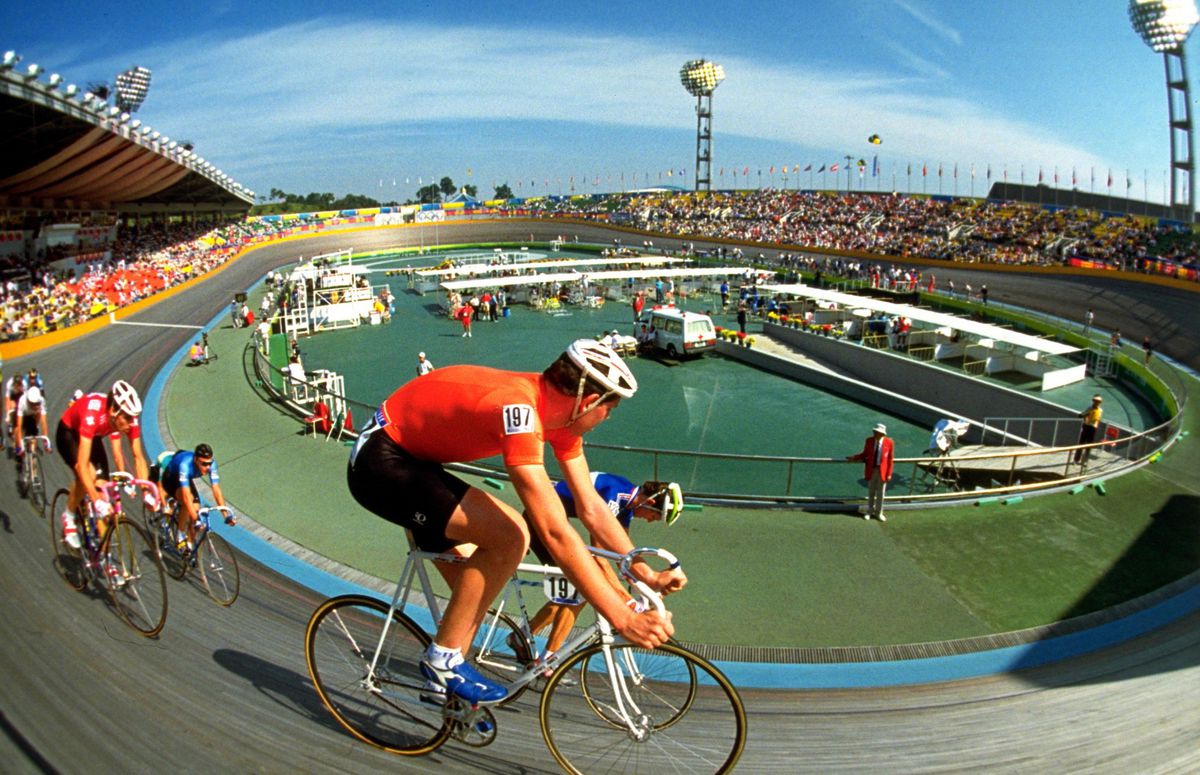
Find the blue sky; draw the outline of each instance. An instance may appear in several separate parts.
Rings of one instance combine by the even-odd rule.
[[[197,152],[255,191],[359,193],[403,201],[423,182],[447,175],[490,196],[496,183],[508,182],[519,195],[576,191],[611,191],[651,183],[693,184],[695,145],[694,101],[678,83],[681,63],[701,56],[722,63],[728,76],[714,95],[713,186],[783,185],[782,168],[879,158],[880,178],[865,180],[867,187],[910,189],[917,190],[969,193],[984,194],[987,176],[1036,182],[1039,168],[1049,184],[1057,165],[1060,185],[1105,193],[1110,169],[1118,195],[1130,179],[1129,194],[1162,202],[1170,154],[1163,63],[1130,29],[1124,0],[849,0],[845,2],[611,2],[604,4],[525,2],[331,4],[314,2],[90,3],[0,3],[0,45],[82,86],[139,63],[153,70],[153,85],[138,118],[174,139],[194,142]]]

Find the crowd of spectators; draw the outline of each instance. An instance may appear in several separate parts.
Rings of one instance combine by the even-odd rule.
[[[890,256],[911,256],[970,262],[1033,264],[1054,264],[1077,258],[1134,270],[1143,269],[1146,261],[1158,257],[1192,268],[1200,266],[1195,241],[1182,241],[1165,251],[1159,243],[1178,233],[1176,229],[1129,216],[1105,218],[1095,211],[1045,208],[1025,203],[922,198],[891,194],[840,194],[766,190],[734,194],[719,193],[703,196],[687,193],[633,197],[627,204],[633,225],[644,230],[682,236],[710,237],[777,245],[795,245]]]
[[[842,194],[767,190],[741,193],[715,193],[701,198],[692,193],[657,194],[629,199],[628,207],[632,225],[663,234],[704,236],[772,245],[793,245],[894,256],[947,259],[970,263],[1060,264],[1074,258],[1100,262],[1131,270],[1145,269],[1149,259],[1162,258],[1191,269],[1200,267],[1194,240],[1180,240],[1165,250],[1163,244],[1180,235],[1178,229],[1130,216],[1105,218],[1093,210],[1051,209],[1031,204],[960,199],[953,200],[866,193]]]
[[[1162,271],[1159,259],[1189,270],[1200,269],[1200,251],[1191,235],[1147,219],[1012,202],[933,198],[890,194],[807,192],[768,189],[748,192],[618,194],[605,197],[547,198],[520,202],[520,215],[603,220],[666,235],[844,251],[867,257],[919,257],[972,263],[1059,264],[1078,259],[1136,271]],[[143,224],[132,230],[111,226],[116,238],[96,244],[80,243],[64,258],[64,249],[44,250],[33,256],[0,258],[0,340],[33,335],[95,317],[206,272],[230,258],[242,243],[270,238],[292,225],[255,219],[222,223]],[[801,253],[783,256],[784,267],[821,270],[848,277],[868,272],[871,265],[851,257],[815,265]],[[924,283],[921,276],[881,278],[902,285]],[[502,206],[495,214],[518,214]],[[733,258],[744,258],[740,249],[732,249]]]
[[[211,270],[231,258],[247,227],[241,223],[219,224],[195,222],[191,223],[145,223],[127,231],[121,230],[113,241],[77,252],[65,267],[58,252],[50,251],[22,257],[19,262],[10,260],[0,294],[0,341],[35,335],[72,325],[125,306]]]

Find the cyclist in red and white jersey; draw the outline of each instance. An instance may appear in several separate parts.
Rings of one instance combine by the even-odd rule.
[[[349,460],[348,483],[355,500],[373,513],[411,530],[419,547],[432,551],[454,551],[470,558],[448,575],[453,592],[435,637],[421,664],[430,691],[448,691],[471,702],[502,700],[507,690],[476,672],[461,654],[496,596],[526,554],[531,526],[572,583],[621,634],[637,645],[653,649],[674,633],[669,616],[632,610],[593,561],[578,533],[569,525],[565,510],[544,465],[544,445],[549,442],[575,500],[577,514],[599,546],[623,554],[633,549],[627,534],[594,488],[582,447],[582,436],[604,421],[622,398],[632,397],[638,384],[622,359],[602,342],[578,339],[542,374],[511,372],[477,366],[448,366],[407,382],[386,400],[362,430]],[[500,455],[529,518],[529,526],[516,508],[446,472],[442,464],[477,460]],[[658,572],[638,561],[632,572],[656,589],[674,591],[686,580],[677,569]]]
[[[142,407],[138,392],[127,382],[118,379],[108,393],[91,393],[74,400],[61,417],[56,430],[56,441],[61,456],[75,474],[68,503],[69,510],[61,515],[65,541],[70,547],[79,548],[80,541],[75,522],[85,497],[92,502],[96,514],[103,517],[111,513],[111,506],[98,486],[98,480],[108,476],[111,470],[126,471],[126,462],[120,441],[122,435],[128,438],[133,455],[135,477],[148,480],[149,470],[141,441],[138,420]],[[102,441],[106,435],[109,439],[116,468],[111,469]]]

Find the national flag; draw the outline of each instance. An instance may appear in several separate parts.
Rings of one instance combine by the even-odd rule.
[[[954,165],[953,172],[953,176],[956,181],[958,178],[958,165],[956,162]]]
[[[1059,176],[1057,166],[1055,166],[1054,171],[1054,175],[1053,179],[1055,184],[1057,185],[1059,181]]]
[[[1127,169],[1126,174],[1126,187],[1127,191],[1132,185],[1132,182],[1129,177],[1129,172]]]
[[[1043,171],[1042,169],[1039,165],[1038,179],[1038,183],[1040,184],[1044,181]]]
[[[879,176],[879,170],[878,157],[876,154],[873,158],[872,167],[872,176],[875,177]]]
[[[907,168],[907,175],[911,177],[912,171],[912,167],[911,163],[908,163]]]
[[[921,173],[923,178],[927,176],[927,164],[923,163]]]
[[[743,170],[743,176],[748,176],[749,171],[749,167],[747,165]]]
[[[943,175],[943,167],[942,163],[939,163],[937,173],[937,175],[940,179]]]
[[[1074,187],[1077,183],[1076,170],[1073,166],[1072,170],[1071,183]]]
[[[820,174],[820,173],[824,173],[826,170],[826,165],[822,164],[821,166],[816,172]]]
[[[974,180],[976,176],[976,168],[974,163],[972,163],[971,166],[971,176],[972,180]]]
[[[1107,185],[1108,188],[1111,189],[1113,182],[1111,167],[1108,172]]]
[[[812,165],[810,162],[803,170],[807,172],[812,170]]]
[[[775,168],[773,164],[769,169],[769,173],[772,175],[776,174],[775,173]]]
[[[986,178],[987,180],[991,180],[992,176],[992,171],[990,165],[991,164],[988,164],[986,172]]]
[[[830,172],[831,172],[835,173],[839,171],[839,164],[835,163],[830,167]]]

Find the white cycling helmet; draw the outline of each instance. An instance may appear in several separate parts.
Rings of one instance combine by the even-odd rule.
[[[581,378],[578,386],[575,404],[572,414],[572,422],[582,414],[579,409],[588,379],[604,389],[600,399],[591,408],[595,407],[614,394],[622,398],[631,398],[637,390],[637,382],[626,363],[612,348],[605,344],[592,339],[580,339],[575,341],[567,348],[566,353],[569,358],[581,371]]]
[[[119,380],[112,385],[110,395],[119,411],[132,417],[138,417],[142,410],[142,406],[139,395],[136,390],[130,384],[123,380]]]
[[[41,405],[43,402],[43,396],[41,391],[35,384],[27,389],[25,394],[26,402],[33,405]]]

